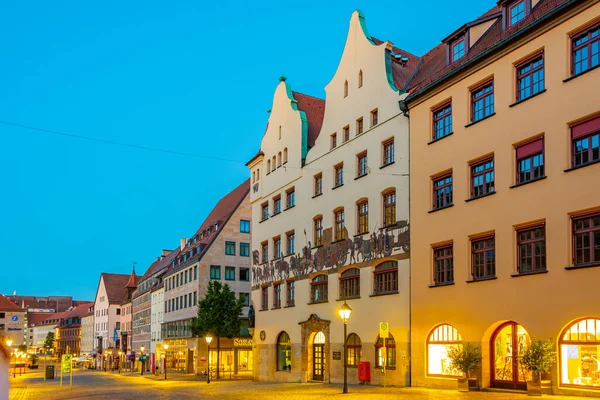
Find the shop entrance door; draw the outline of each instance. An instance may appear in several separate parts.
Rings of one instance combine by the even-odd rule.
[[[313,347],[313,380],[323,381],[324,377],[324,372],[325,357],[324,352],[325,336],[323,332],[319,332],[314,336]]]
[[[193,350],[189,349],[188,348],[187,363],[187,373],[193,373],[194,371],[194,356],[193,358],[194,353]]]
[[[527,331],[520,325],[511,321],[500,326],[496,331],[492,337],[491,344],[491,387],[521,390],[526,390],[526,381],[531,379],[531,373],[525,369],[523,365],[519,362],[520,358],[531,341]]]

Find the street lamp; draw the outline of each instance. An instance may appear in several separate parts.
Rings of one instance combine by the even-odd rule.
[[[121,370],[122,356],[123,353],[120,349],[118,352],[119,357],[118,366],[118,372],[120,375]]]
[[[6,343],[8,347],[12,347],[12,342],[13,344],[12,340],[8,339],[7,341],[6,339]],[[13,373],[13,378],[15,377],[15,374]],[[13,351],[13,355],[14,353],[16,358],[16,355]],[[16,359],[15,361],[15,367],[16,365]],[[13,371],[14,372],[14,368],[13,366]]]
[[[207,361],[207,384],[211,383],[210,382],[210,344],[212,340],[212,337],[210,336],[206,336],[205,341],[206,339],[208,352]],[[218,369],[218,364],[217,367]]]
[[[142,361],[141,374],[142,375],[144,374],[145,364],[144,352],[145,348],[146,347],[142,346],[140,348]]]
[[[167,356],[168,344],[164,344],[164,378],[166,381],[167,377]]]
[[[350,317],[352,311],[351,307],[345,302],[338,311],[344,325],[344,364],[343,362],[344,368],[344,380],[343,393],[346,394],[348,393],[347,380],[347,356],[348,358],[347,351],[347,324]]]

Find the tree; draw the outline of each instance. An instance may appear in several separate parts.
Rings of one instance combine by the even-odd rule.
[[[227,284],[223,284],[218,281],[209,281],[207,291],[205,297],[199,301],[197,317],[192,321],[191,330],[193,336],[200,338],[210,335],[215,335],[217,342],[217,367],[216,378],[219,379],[219,369],[220,361],[219,357],[220,347],[220,338],[224,337],[230,339],[240,334],[241,324],[240,318],[244,306],[242,299],[237,299]]]
[[[555,361],[557,353],[556,353],[554,344],[552,340],[544,341],[532,340],[531,344],[526,349],[521,357],[520,361],[526,369],[532,372],[532,381],[536,383],[540,382],[542,373],[548,373]]]
[[[27,351],[27,346],[26,344],[22,344],[20,345],[19,345],[17,349],[18,349],[19,352],[24,353]]]
[[[54,347],[54,340],[55,342],[54,332],[48,332],[47,337],[46,335],[45,341],[43,346],[46,352],[47,352]]]
[[[460,345],[450,348],[448,354],[448,358],[450,359],[452,367],[457,369],[464,373],[466,378],[469,379],[472,372],[480,366],[482,358],[479,348],[471,343],[462,341]]]

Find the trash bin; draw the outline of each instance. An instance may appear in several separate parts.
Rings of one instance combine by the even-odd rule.
[[[45,375],[46,379],[54,379],[55,373],[55,366],[53,365],[47,365],[45,369]]]
[[[358,363],[358,378],[361,384],[365,384],[370,381],[370,362],[366,361],[363,361]]]

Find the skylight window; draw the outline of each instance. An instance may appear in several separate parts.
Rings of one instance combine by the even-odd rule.
[[[462,39],[456,43],[452,45],[452,61],[454,62],[458,60],[463,57],[464,57],[465,53],[465,43],[464,39]]]
[[[523,0],[518,2],[514,5],[510,7],[509,15],[510,17],[510,24],[513,25],[525,18],[525,0]]]

